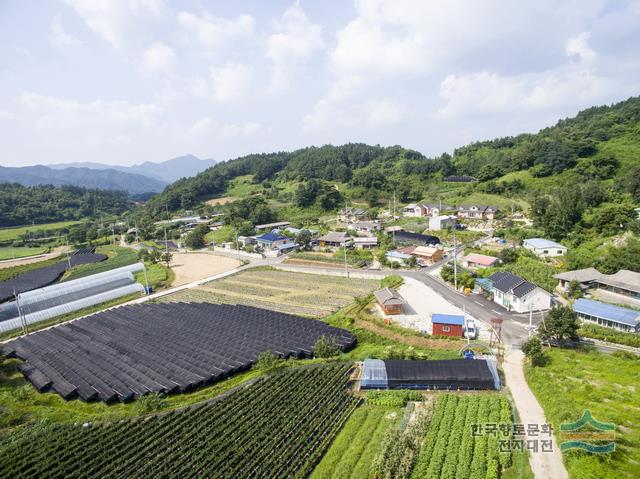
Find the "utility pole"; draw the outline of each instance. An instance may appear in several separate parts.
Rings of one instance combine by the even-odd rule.
[[[20,306],[19,296],[16,292],[15,287],[13,289],[14,296],[16,301],[16,305],[18,310],[20,321],[24,335],[28,334],[27,324],[26,323],[26,319],[23,314],[22,309]]]
[[[241,263],[239,251],[238,232],[237,228],[235,228],[235,240],[236,244],[237,260],[240,264]]]
[[[393,197],[393,220],[397,219],[396,218],[396,193],[394,188]]]
[[[137,224],[137,220],[134,220],[135,235],[135,239],[136,243],[139,243],[138,232]]]
[[[169,253],[168,248],[168,242],[166,228],[166,224],[164,227],[163,225],[164,232],[165,248],[165,252],[168,256]]]
[[[349,277],[348,265],[347,260],[347,244],[346,239],[345,242],[343,244],[344,254],[344,258],[345,274],[348,279]]]
[[[454,256],[453,260],[454,264],[454,287],[456,291],[458,290],[457,273],[457,242],[456,238],[455,231],[453,236],[454,240]]]
[[[66,234],[65,237],[65,241],[66,251],[67,261],[69,269],[71,269],[70,259],[69,255],[69,251],[68,238]]]
[[[143,268],[146,286],[145,289],[146,296],[150,294],[150,288],[147,273],[146,266],[143,265]]]
[[[528,338],[531,338],[532,332],[532,324],[533,308],[532,304],[529,304],[529,325]]]

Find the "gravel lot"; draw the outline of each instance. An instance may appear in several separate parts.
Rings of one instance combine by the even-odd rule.
[[[432,329],[431,320],[431,315],[435,313],[463,315],[463,311],[449,302],[426,285],[412,278],[405,277],[405,282],[398,290],[402,297],[407,301],[406,314],[387,316],[402,326],[431,333]],[[476,320],[476,324],[479,328],[481,338],[486,334],[488,339],[488,332],[479,321]],[[467,319],[475,319],[469,314],[467,314]],[[382,310],[378,308],[379,313],[382,314]]]

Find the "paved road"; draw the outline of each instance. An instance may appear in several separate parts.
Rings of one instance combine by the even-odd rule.
[[[430,269],[420,271],[403,271],[401,274],[415,279],[425,284],[442,296],[461,309],[465,309],[472,317],[491,325],[491,319],[496,318],[502,319],[502,341],[507,345],[520,346],[528,337],[529,315],[508,312],[495,303],[486,299],[483,295],[473,294],[466,295],[457,291],[442,281],[429,274]],[[534,312],[532,323],[534,327],[541,321],[540,314]]]

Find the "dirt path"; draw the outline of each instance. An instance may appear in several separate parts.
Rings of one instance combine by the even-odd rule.
[[[506,353],[503,365],[506,383],[510,390],[520,417],[520,423],[527,424],[547,424],[542,408],[526,382],[523,365],[524,355],[520,350],[509,348]],[[568,474],[562,460],[562,456],[556,439],[552,435],[553,447],[553,452],[530,452],[529,460],[534,476],[538,479],[568,479]]]
[[[357,326],[370,331],[376,334],[408,345],[433,349],[458,350],[462,347],[462,342],[439,339],[431,339],[408,335],[404,335],[393,331],[388,328],[363,319],[356,318],[353,323]]]
[[[44,261],[55,257],[67,251],[68,247],[64,246],[57,247],[49,253],[26,257],[13,260],[14,259],[4,260],[0,261],[0,269],[23,265]]]
[[[203,253],[174,253],[170,266],[176,276],[171,286],[178,286],[189,283],[235,269],[239,266],[239,262],[235,259],[218,255]]]

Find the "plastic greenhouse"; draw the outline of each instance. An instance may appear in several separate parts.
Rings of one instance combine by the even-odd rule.
[[[131,294],[144,292],[144,287],[134,280],[133,272],[144,271],[144,263],[138,263],[78,279],[41,288],[20,294],[16,301],[0,305],[0,332],[21,328],[24,324],[28,325],[85,308]]]

